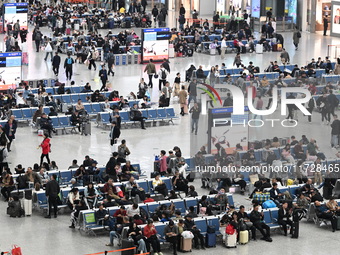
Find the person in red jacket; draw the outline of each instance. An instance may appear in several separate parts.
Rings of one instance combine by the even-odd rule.
[[[119,209],[114,213],[113,217],[116,218],[117,224],[122,224],[123,222],[123,217],[127,215],[126,211],[125,206],[121,206],[120,209]]]
[[[163,255],[163,254],[160,249],[160,243],[157,237],[157,232],[153,223],[153,220],[149,219],[147,222],[147,225],[144,227],[143,232],[144,237],[145,235],[146,240],[146,244],[148,252],[150,252],[150,243],[152,247],[155,255]]]
[[[42,152],[40,160],[40,166],[42,166],[43,162],[43,158],[46,157],[48,165],[49,163],[50,165],[50,161],[49,156],[51,144],[50,143],[50,139],[49,139],[47,134],[45,132],[43,135],[44,140],[42,142],[38,147],[38,148],[40,147],[42,148]]]

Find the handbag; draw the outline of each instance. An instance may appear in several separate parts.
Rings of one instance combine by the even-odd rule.
[[[159,77],[158,74],[155,74],[154,77],[156,79]]]
[[[181,234],[184,239],[193,239],[194,237],[193,233],[190,231],[183,231],[182,234]]]
[[[13,245],[12,247],[11,254],[14,255],[22,255],[22,252],[20,247],[16,245]]]

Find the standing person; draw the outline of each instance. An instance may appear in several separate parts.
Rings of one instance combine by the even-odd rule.
[[[177,73],[174,81],[173,90],[173,96],[179,96],[180,88],[181,79],[180,77],[180,73]]]
[[[59,69],[61,61],[60,55],[59,57],[57,50],[55,53],[55,55],[52,59],[52,69],[55,75],[58,76],[59,72]]]
[[[179,11],[180,16],[181,15],[184,15],[185,17],[186,10],[184,6],[183,5],[182,3]]]
[[[186,20],[184,15],[180,15],[178,19],[179,25],[180,32],[181,31],[185,30],[184,29],[184,25],[186,21]]]
[[[298,31],[298,27],[295,27],[295,29],[293,35],[293,43],[297,51],[298,47],[299,41],[301,37],[301,34],[299,30]]]
[[[58,175],[54,174],[51,176],[51,180],[46,183],[46,187],[45,192],[47,199],[48,197],[48,202],[49,206],[48,215],[44,218],[51,218],[52,207],[53,207],[54,213],[54,218],[57,218],[58,202],[58,196],[60,192],[60,187],[57,181],[56,182],[57,176]]]
[[[112,121],[111,125],[110,138],[110,145],[112,146],[117,143],[117,141],[120,136],[121,132],[117,125],[116,121]]]
[[[50,164],[49,154],[50,152],[50,139],[49,139],[47,134],[45,132],[43,135],[43,140],[41,144],[37,147],[42,149],[42,152],[40,160],[40,166],[42,166],[43,162],[43,158],[46,157],[48,165],[49,164]]]
[[[267,20],[267,21],[271,21],[269,20],[271,19],[273,14],[272,13],[273,10],[272,9],[271,7],[269,11],[268,10],[266,14]]]
[[[150,59],[148,64],[146,66],[144,70],[144,74],[146,72],[149,78],[149,81],[148,86],[153,87],[152,79],[154,74],[156,73],[156,69],[155,64],[154,64],[152,59]]]
[[[48,38],[45,46],[45,50],[46,54],[44,60],[46,61],[48,57],[49,54],[51,57],[51,62],[53,59],[53,49],[51,44],[49,40]]]
[[[221,42],[221,59],[224,59],[225,57],[225,52],[227,48],[227,38],[225,37],[224,36]]]
[[[185,91],[185,86],[182,85],[181,89],[178,94],[180,107],[181,111],[180,113],[183,117],[185,113],[185,108],[187,105],[187,98],[188,94],[186,90]]]
[[[266,93],[269,97],[268,104],[266,108],[268,110],[273,100],[273,91],[274,85],[272,84],[270,84],[270,87]]]
[[[156,6],[155,4],[152,10],[152,14],[154,21],[154,27],[156,27],[156,24],[157,18],[159,14],[159,12]]]
[[[105,65],[103,65],[101,70],[99,72],[99,76],[102,82],[102,88],[101,86],[100,91],[104,91],[106,88],[106,84],[108,79],[108,75],[107,71],[105,67]]]
[[[191,100],[193,100],[195,104],[197,101],[197,80],[195,77],[190,83],[188,87],[188,92],[189,96],[188,103],[188,107],[190,104]]]
[[[92,48],[88,54],[87,59],[89,62],[89,63],[88,69],[91,70],[92,65],[95,71],[96,69],[96,65],[95,60],[96,60],[98,56],[98,52],[93,46]]]
[[[20,29],[20,34],[21,42],[24,43],[26,42],[27,36],[28,31],[24,28],[23,27],[21,31]]]
[[[2,159],[0,163],[0,177],[4,170],[6,170],[8,168],[8,164],[7,160],[8,154],[9,156],[6,146],[6,142],[2,141],[1,140],[0,147],[0,154],[2,157]]]
[[[191,108],[189,112],[192,113],[192,119],[191,132],[192,134],[195,130],[195,135],[197,135],[198,125],[199,118],[200,112],[201,111],[200,108],[197,103],[194,103],[194,106]]]
[[[310,124],[312,120],[312,116],[313,110],[314,109],[316,102],[315,104],[315,100],[312,96],[311,98],[308,102],[307,107],[308,113],[309,111],[311,115],[308,115],[308,121]]]
[[[331,125],[331,147],[338,147],[339,145],[340,126],[340,120],[339,120],[337,115],[333,115],[334,120],[333,121]]]
[[[110,52],[109,52],[107,57],[108,67],[109,70],[107,75],[109,76],[111,72],[112,76],[114,76],[113,65],[114,67],[114,56],[113,51],[111,48]]]
[[[17,22],[14,24],[13,29],[13,35],[15,39],[17,39],[20,31],[20,24],[18,19]]]
[[[290,63],[290,57],[288,51],[287,53],[284,47],[282,50],[282,53],[280,55],[281,60],[283,65],[285,66],[285,65]]]
[[[166,84],[167,77],[169,73],[168,72],[164,67],[162,64],[160,67],[159,73],[158,71],[159,81],[159,91],[163,90],[162,89],[162,83],[164,87]]]
[[[141,12],[145,12],[146,11],[147,1],[148,0],[142,0],[141,3],[142,8],[143,6],[143,11]]]
[[[66,75],[66,79],[69,80],[71,80],[73,72],[73,67],[74,61],[72,57],[71,58],[71,54],[70,51],[67,55],[69,56],[65,59],[64,66]]]
[[[170,73],[170,67],[169,63],[170,63],[168,59],[164,58],[163,61],[162,65],[168,73],[169,75]]]
[[[13,139],[15,139],[15,135],[17,127],[17,122],[14,115],[11,115],[10,119],[8,121],[5,125],[4,127],[6,135],[8,139],[7,148],[8,152],[10,152],[11,142],[12,144]]]
[[[261,97],[262,96],[258,96],[258,98],[256,104],[256,110],[262,110],[263,108],[263,101]],[[254,118],[255,119],[256,119],[257,115],[255,113]],[[261,120],[262,120],[262,115],[259,115]]]
[[[168,82],[166,82],[164,87],[162,89],[162,93],[165,97],[165,105],[163,106],[168,107],[170,103],[170,99],[172,92],[172,88],[171,90],[170,83]]]
[[[325,15],[323,19],[323,28],[324,28],[323,32],[323,36],[326,36],[327,34],[329,20],[328,22],[328,15]]]
[[[36,52],[39,52],[40,44],[42,40],[43,35],[42,34],[39,30],[38,27],[35,32],[34,41],[35,39],[36,48]]]
[[[338,106],[339,105],[339,101],[335,95],[333,94],[333,90],[331,90],[333,89],[329,90],[329,95],[327,96],[327,100],[329,103],[329,107],[330,105],[329,109],[328,118],[330,121],[330,114],[332,114],[332,117],[335,113],[335,110]]]
[[[240,65],[241,67],[242,62],[240,53],[237,53],[234,59],[233,66],[235,66],[236,64],[237,68],[239,68]]]

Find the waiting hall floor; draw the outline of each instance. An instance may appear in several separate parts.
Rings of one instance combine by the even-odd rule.
[[[1,228],[0,243],[0,251],[8,250],[12,243],[21,246],[24,255],[57,255],[61,254],[76,255],[93,253],[107,250],[105,245],[108,241],[108,235],[90,237],[82,235],[76,230],[69,229],[70,221],[69,213],[61,215],[56,219],[44,219],[38,212],[34,211],[33,216],[19,219],[10,218],[6,213],[7,203],[0,201],[0,224]],[[306,223],[304,219],[300,225],[300,236],[298,240],[289,238],[279,234],[273,234],[273,243],[268,243],[261,241],[251,242],[246,245],[240,245],[235,249],[227,249],[218,244],[216,248],[212,248],[205,251],[193,251],[199,255],[209,253],[224,254],[249,254],[255,252],[259,254],[268,254],[272,251],[290,254],[338,254],[339,247],[338,242],[340,232],[332,233],[330,229],[316,227],[313,223]],[[190,117],[186,116],[170,125],[155,127],[147,127],[146,131],[138,128],[128,129],[122,129],[121,139],[127,139],[127,144],[132,153],[130,157],[132,162],[140,163],[143,169],[150,172],[153,162],[153,155],[158,154],[161,149],[170,150],[176,145],[182,149],[184,156],[189,156],[190,130]],[[74,158],[81,162],[86,154],[96,159],[101,164],[107,164],[110,154],[108,130],[103,130],[92,125],[92,136],[82,136],[75,134],[53,136],[51,159],[56,161],[60,169],[66,169]],[[267,126],[250,130],[250,137],[258,139],[295,135],[299,138],[304,134],[317,140],[321,150],[329,157],[334,157],[335,152],[330,147],[330,126],[320,124],[321,116],[316,111],[313,115],[313,122],[309,124],[306,118],[300,115],[298,127],[292,129],[286,128],[271,128]],[[285,39],[285,46],[291,57],[291,63],[305,65],[311,58],[324,57],[327,53],[327,44],[339,44],[340,38],[324,37],[320,35],[303,33],[298,51],[295,51],[292,41],[292,33],[284,33]],[[31,127],[20,126],[9,157],[10,167],[12,171],[16,165],[21,163],[26,168],[39,161],[41,151],[36,149],[42,139],[32,132]],[[121,95],[127,96],[131,91],[136,91],[139,80],[143,75],[144,66],[140,65],[116,66],[116,76],[110,78],[114,89],[120,91]],[[235,54],[227,54],[226,60],[222,61],[219,56],[210,56],[196,53],[193,58],[182,58],[170,59],[172,72],[169,79],[172,84],[176,73],[180,72],[183,78],[186,69],[193,63],[196,67],[202,63],[207,69],[212,65],[226,63],[227,67],[231,67]],[[29,52],[29,65],[23,67],[23,79],[39,79],[53,77],[51,62],[43,60],[45,52],[36,53],[29,38],[28,46]],[[88,71],[84,65],[76,64],[74,70],[74,79],[77,85],[89,81],[95,90],[99,88],[98,71]],[[251,60],[263,70],[271,60],[279,60],[279,53],[272,52],[259,55],[254,53],[241,56],[246,65]],[[238,205],[244,204],[248,208],[250,203],[244,196],[236,195],[234,199]],[[157,88],[158,84],[154,81],[155,85],[152,93],[152,101],[158,101],[159,92]],[[62,67],[59,76],[61,81],[65,81],[65,75]],[[200,180],[195,180],[195,187],[201,187]],[[273,116],[283,119],[278,110]],[[198,189],[199,195],[206,194],[206,190]],[[177,111],[180,106],[173,104]],[[0,36],[1,45],[4,37]],[[206,120],[202,116],[201,123]],[[164,252],[170,255],[170,250]],[[202,134],[206,131],[201,129]]]

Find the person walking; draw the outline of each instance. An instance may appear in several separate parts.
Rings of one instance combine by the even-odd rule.
[[[7,122],[4,127],[6,135],[8,139],[7,148],[8,152],[12,151],[10,149],[12,141],[15,139],[15,135],[17,127],[17,122],[14,115],[11,115],[10,119]]]
[[[149,81],[148,86],[153,87],[152,79],[154,74],[156,73],[156,69],[155,64],[154,64],[152,59],[150,59],[148,64],[146,66],[144,70],[144,74],[146,72],[149,78]]]
[[[156,24],[157,18],[159,14],[159,12],[156,6],[155,4],[152,10],[152,14],[154,21],[154,27],[156,27]]]
[[[48,213],[48,215],[44,218],[51,218],[52,206],[53,208],[54,214],[54,218],[57,218],[58,202],[58,196],[60,192],[60,187],[57,181],[56,182],[57,176],[58,175],[54,174],[51,176],[51,180],[46,183],[46,185],[45,194],[48,199],[49,208]]]
[[[191,133],[193,133],[195,130],[195,135],[197,135],[198,127],[199,116],[201,111],[197,103],[194,103],[194,105],[190,110],[189,112],[192,113]]]
[[[44,133],[43,135],[43,139],[42,143],[37,147],[42,149],[42,152],[40,160],[40,166],[42,166],[44,157],[46,157],[48,165],[49,163],[50,165],[50,161],[49,156],[51,144],[50,145],[50,140],[48,136],[48,134]]]
[[[20,24],[18,19],[17,22],[14,24],[13,29],[13,35],[15,39],[17,39],[20,31]]]
[[[240,53],[237,53],[234,59],[233,66],[235,66],[236,64],[237,68],[239,68],[240,65],[241,67],[242,62]]]
[[[55,53],[55,55],[52,59],[52,69],[55,75],[58,76],[59,72],[59,69],[61,61],[60,55],[59,57],[57,50]]]
[[[337,115],[333,115],[334,120],[333,121],[331,125],[331,147],[338,147],[339,145],[340,126],[340,120],[339,120]]]
[[[188,94],[186,90],[185,91],[185,87],[186,86],[182,85],[181,89],[178,94],[180,107],[181,110],[180,113],[183,117],[186,112],[187,114],[187,100]],[[186,107],[186,111],[185,109]]]
[[[37,28],[35,32],[34,40],[36,45],[36,52],[39,52],[40,46],[42,39],[42,34],[38,28]]]
[[[164,67],[162,64],[160,67],[159,73],[158,71],[159,81],[159,91],[163,90],[162,89],[162,83],[164,87],[166,84],[167,77],[169,73],[168,72]]]
[[[299,41],[301,37],[301,34],[299,30],[298,31],[298,27],[295,27],[295,29],[293,35],[293,43],[295,47],[296,51],[298,49]]]
[[[44,59],[46,62],[49,54],[51,57],[51,62],[53,59],[53,49],[49,39],[48,38],[45,46],[45,50],[46,54]]]
[[[281,61],[284,66],[285,66],[285,65],[290,63],[290,58],[289,54],[285,49],[284,47],[282,50],[282,53],[280,55]]]
[[[66,79],[69,80],[71,80],[73,72],[73,67],[74,61],[72,57],[71,58],[71,53],[66,54],[69,56],[65,59],[64,66],[66,75]]]
[[[113,67],[114,65],[114,57],[113,50],[109,50],[111,51],[109,52],[107,57],[108,67],[109,70],[107,75],[109,76],[111,73],[113,77],[114,75]]]
[[[323,36],[326,36],[327,34],[329,20],[328,22],[328,15],[325,15],[323,19],[323,28],[324,28],[323,32]]]
[[[102,88],[101,86],[100,91],[104,91],[106,88],[106,84],[108,79],[108,75],[107,71],[104,64],[103,66],[102,64],[102,68],[99,72],[99,76],[102,82]]]
[[[310,112],[311,115],[308,115],[308,121],[310,124],[312,120],[312,116],[313,110],[315,106],[316,105],[315,100],[312,96],[311,98],[308,102],[307,104],[307,108],[308,112]]]
[[[117,125],[116,121],[112,121],[111,125],[110,138],[110,145],[113,146],[115,144],[117,144],[117,141],[120,136],[121,132],[118,126]]]

